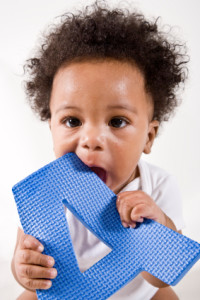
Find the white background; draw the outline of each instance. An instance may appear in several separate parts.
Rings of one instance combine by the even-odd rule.
[[[93,2],[93,1],[76,0],[72,1],[60,0],[53,1],[47,0],[36,0],[32,1],[20,0],[1,1],[0,10],[0,141],[0,255],[0,289],[4,295],[3,300],[14,299],[19,290],[17,285],[11,276],[9,266],[15,243],[18,218],[16,209],[11,190],[12,186],[26,176],[54,159],[51,138],[47,124],[40,122],[33,114],[27,104],[22,87],[23,73],[23,64],[25,59],[29,58],[43,29],[58,16],[66,11],[73,11]],[[176,116],[163,126],[153,148],[152,153],[144,158],[151,162],[160,166],[176,176],[180,187],[183,199],[183,212],[186,226],[183,233],[194,240],[200,242],[200,220],[199,216],[200,208],[200,121],[199,117],[200,107],[199,91],[200,81],[200,37],[199,33],[200,23],[200,5],[198,0],[172,0],[168,1],[154,0],[125,1],[109,0],[107,3],[129,7],[128,3],[142,11],[149,18],[161,16],[161,23],[174,26],[174,34],[187,42],[190,58],[189,68],[190,74],[185,90],[182,94],[183,103],[177,112]],[[200,287],[197,280],[197,275],[200,279],[200,262],[198,262],[183,280],[184,284],[178,286],[178,291],[183,300],[186,294],[191,299],[200,299]]]

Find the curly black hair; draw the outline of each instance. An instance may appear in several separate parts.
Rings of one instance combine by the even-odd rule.
[[[114,59],[134,63],[144,75],[146,91],[152,96],[154,104],[154,114],[153,118],[160,122],[168,120],[170,116],[179,103],[177,95],[177,90],[187,77],[187,69],[186,65],[188,61],[185,44],[170,41],[166,38],[166,34],[158,30],[158,19],[151,22],[146,20],[142,13],[132,12],[126,9],[109,9],[105,2],[96,1],[93,5],[87,7],[82,11],[78,11],[77,14],[67,13],[61,16],[61,22],[51,28],[43,37],[43,41],[36,53],[36,57],[27,60],[25,66],[25,73],[29,75],[24,87],[30,104],[34,111],[39,115],[41,120],[48,120],[51,116],[49,105],[52,86],[54,76],[59,68],[64,64],[76,61],[82,61],[94,59]]]

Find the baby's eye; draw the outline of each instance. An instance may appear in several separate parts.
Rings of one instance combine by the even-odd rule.
[[[77,118],[75,117],[70,117],[66,118],[63,122],[66,126],[72,128],[77,127],[82,125],[81,121]]]
[[[117,128],[121,128],[125,127],[128,123],[129,122],[124,119],[120,117],[115,117],[111,119],[109,123],[110,126]]]

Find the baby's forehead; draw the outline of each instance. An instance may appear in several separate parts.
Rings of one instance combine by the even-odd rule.
[[[75,105],[77,107],[95,105],[100,108],[108,106],[109,110],[118,108],[130,110],[134,111],[136,106],[140,109],[144,104],[145,108],[150,105],[152,111],[152,99],[145,89],[144,76],[137,66],[128,62],[122,62],[114,60],[113,60],[75,62],[62,66],[55,77],[53,85],[51,100],[51,107],[52,103],[57,106],[58,102],[62,107],[62,102],[67,102],[67,106],[71,107]]]
[[[79,61],[80,62],[75,61],[69,62],[71,63],[64,64],[59,68],[54,77],[54,83],[62,80],[66,80],[71,81],[72,86],[76,81],[88,83],[88,80],[100,83],[104,83],[108,84],[110,82],[120,81],[121,85],[129,80],[132,84],[141,84],[145,88],[145,79],[143,74],[139,68],[136,64],[128,61],[122,61],[114,59],[107,59],[101,60],[93,59],[89,60]]]

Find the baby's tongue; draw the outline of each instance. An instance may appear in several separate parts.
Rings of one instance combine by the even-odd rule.
[[[106,182],[106,172],[103,168],[97,167],[91,167],[91,169],[105,184]]]

